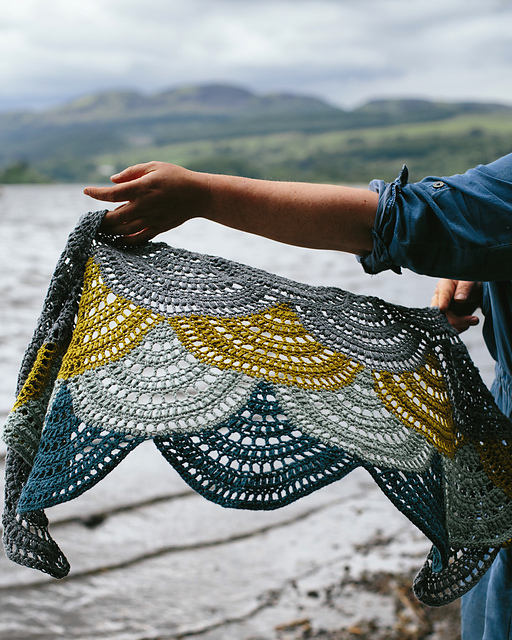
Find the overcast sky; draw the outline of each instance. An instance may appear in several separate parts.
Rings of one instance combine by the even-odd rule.
[[[286,91],[316,95],[349,109],[370,99],[386,97],[421,97],[437,99],[495,101],[512,104],[512,0],[76,0],[4,0],[0,16],[0,110],[46,107],[93,92],[114,89],[134,89],[148,94],[179,85],[219,82],[240,85],[257,92]]]

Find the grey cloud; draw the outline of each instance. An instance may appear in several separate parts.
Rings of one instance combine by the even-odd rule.
[[[27,0],[6,6],[0,27],[0,109],[53,103],[90,92],[113,88],[132,88],[150,92],[186,82],[193,83],[219,81],[239,83],[257,91],[284,90],[318,94],[340,104],[351,105],[376,96],[411,95],[451,99],[477,97],[512,102],[512,84],[496,80],[511,76],[512,48],[509,37],[512,6],[503,0],[489,0],[485,5],[478,0],[349,0],[189,0],[185,3],[180,0],[90,0],[84,3],[73,3],[68,0]]]

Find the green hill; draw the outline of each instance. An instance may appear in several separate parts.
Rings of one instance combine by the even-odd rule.
[[[512,106],[483,103],[446,103],[407,99],[374,101],[348,112],[313,97],[285,94],[258,95],[239,87],[219,85],[181,87],[147,96],[132,91],[111,91],[84,97],[53,109],[35,113],[24,112],[0,114],[0,182],[55,181],[102,181],[110,173],[132,163],[153,159],[166,160],[201,170],[268,178],[338,182],[361,182],[376,176],[392,179],[404,161],[419,178],[425,173],[446,174],[464,170],[475,163],[489,161],[512,150]]]

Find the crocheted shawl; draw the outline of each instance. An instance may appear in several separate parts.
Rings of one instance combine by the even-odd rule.
[[[500,548],[512,539],[511,423],[500,413],[454,329],[437,309],[409,309],[331,287],[308,286],[217,257],[198,254],[157,242],[125,249],[96,233],[104,211],[85,215],[71,235],[56,268],[35,333],[21,366],[16,400],[2,435],[7,444],[4,546],[9,559],[62,578],[70,571],[68,562],[49,534],[44,508],[74,498],[93,486],[144,440],[150,439],[190,486],[210,500],[229,508],[276,509],[339,479],[357,467],[365,467],[391,502],[431,540],[433,547],[413,585],[418,598],[429,605],[442,605],[460,596],[482,577]]]

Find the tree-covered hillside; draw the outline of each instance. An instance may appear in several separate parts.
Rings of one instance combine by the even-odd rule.
[[[376,176],[391,180],[404,162],[414,175],[455,173],[479,162],[487,162],[512,150],[512,107],[482,103],[440,103],[421,100],[376,100],[352,111],[345,111],[312,97],[278,94],[260,96],[238,87],[211,85],[195,87],[182,87],[150,96],[129,92],[109,92],[85,97],[54,109],[36,113],[0,113],[0,182],[74,181],[78,182],[103,181],[111,173],[129,164],[154,159],[164,160],[207,171],[280,179],[338,182],[364,182]]]

